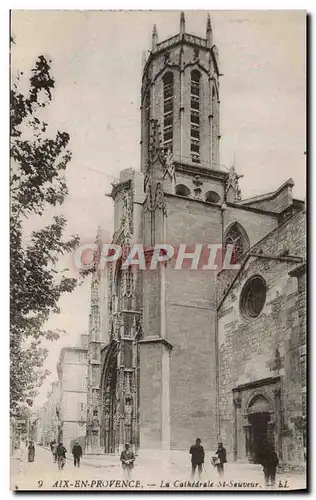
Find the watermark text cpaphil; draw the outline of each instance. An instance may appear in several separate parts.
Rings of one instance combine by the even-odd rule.
[[[233,245],[211,244],[198,243],[189,245],[184,243],[174,245],[166,243],[156,244],[150,246],[140,243],[136,243],[130,246],[111,243],[103,243],[102,245],[94,243],[87,243],[77,248],[74,253],[74,261],[75,267],[79,270],[89,269],[95,263],[97,269],[104,270],[107,265],[119,261],[122,268],[134,267],[143,270],[156,270],[158,265],[162,263],[165,264],[169,263],[174,270],[186,269],[208,271],[213,270],[218,271],[224,269],[232,269],[236,270],[240,268],[240,263],[235,262]]]

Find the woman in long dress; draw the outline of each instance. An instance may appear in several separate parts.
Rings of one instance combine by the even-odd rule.
[[[33,442],[30,442],[28,448],[28,462],[34,462],[35,456],[35,448]]]

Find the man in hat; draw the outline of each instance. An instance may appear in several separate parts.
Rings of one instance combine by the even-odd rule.
[[[263,466],[263,470],[265,481],[266,486],[275,486],[275,482],[276,472],[278,464],[278,457],[276,453],[270,443],[264,442],[261,447],[261,452],[259,458],[259,463]]]
[[[72,453],[74,460],[74,467],[80,467],[80,460],[82,456],[82,448],[79,443],[80,442],[76,441],[75,444],[72,449]]]
[[[122,451],[120,459],[121,461],[124,474],[127,478],[130,478],[132,469],[133,469],[134,465],[135,457],[133,452],[130,448],[130,446],[127,442],[125,445],[125,450]]]
[[[202,472],[202,468],[204,463],[205,454],[203,446],[201,444],[201,439],[197,438],[195,444],[191,446],[189,452],[191,455],[191,465],[192,463],[191,479],[194,479],[196,469],[198,466],[198,477],[200,478]]]

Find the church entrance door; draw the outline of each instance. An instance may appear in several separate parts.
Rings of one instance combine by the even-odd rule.
[[[264,444],[269,443],[274,450],[274,427],[271,423],[271,411],[270,406],[266,398],[260,395],[254,398],[251,402],[248,409],[248,421],[250,425],[249,434],[249,443],[247,443],[248,453],[251,462],[256,463],[260,463],[260,454]]]
[[[250,455],[252,463],[259,463],[259,459],[260,453],[262,449],[263,443],[267,442],[268,436],[268,423],[270,419],[269,413],[255,413],[248,416],[249,423],[251,424],[250,435]]]

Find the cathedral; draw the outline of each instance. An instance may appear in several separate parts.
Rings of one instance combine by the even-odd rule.
[[[88,390],[86,452],[118,454],[127,441],[137,453],[148,450],[187,450],[199,435],[206,450],[213,450],[220,438],[226,447],[229,460],[256,462],[257,453],[263,441],[270,441],[283,463],[303,459],[306,437],[306,326],[305,203],[292,196],[293,180],[289,179],[273,191],[250,199],[242,199],[235,167],[227,169],[220,165],[220,73],[218,49],[214,44],[211,21],[207,15],[205,37],[186,33],[185,16],[181,12],[179,33],[159,42],[157,27],[153,28],[151,52],[143,64],[141,92],[141,163],[139,171],[128,169],[121,172],[109,195],[114,203],[114,232],[112,242],[122,247],[122,259],[99,269],[100,251],[96,251],[92,272],[88,359]],[[121,266],[132,245],[144,244],[146,259],[152,257],[154,244],[168,243],[174,246],[204,244],[233,245],[232,261],[239,264],[238,269],[201,270],[183,266],[181,270],[174,269],[172,260],[159,264],[155,270]],[[99,230],[96,243],[101,249],[103,232]]]

